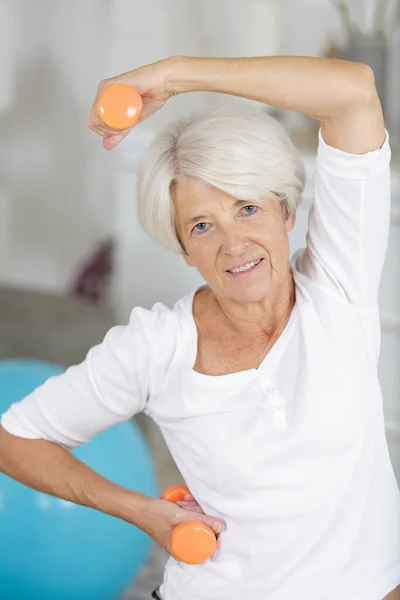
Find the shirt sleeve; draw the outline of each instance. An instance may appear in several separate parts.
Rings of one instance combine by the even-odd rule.
[[[362,311],[374,310],[377,306],[380,279],[387,247],[390,218],[390,161],[391,155],[388,132],[381,148],[364,154],[351,154],[328,145],[324,140],[320,129],[314,187],[314,202],[309,214],[309,218],[306,249],[296,259],[297,270],[316,284]]]
[[[150,351],[144,322],[152,317],[151,312],[138,308],[132,311],[129,325],[112,327],[101,343],[90,350],[85,360],[80,364],[69,368],[62,374],[51,378],[18,403],[14,403],[2,417],[1,424],[10,433],[24,438],[49,440],[71,449],[82,443],[90,441],[95,435],[143,410],[146,404],[148,393],[149,359]]]

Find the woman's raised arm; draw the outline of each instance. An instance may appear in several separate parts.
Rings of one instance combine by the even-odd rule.
[[[94,110],[101,91],[111,83],[122,82],[136,87],[143,97],[144,107],[142,120],[161,107],[168,98],[185,92],[206,91],[229,94],[254,100],[283,109],[298,112],[319,120],[324,138],[329,145],[353,154],[361,154],[380,148],[385,138],[384,123],[380,102],[375,88],[373,71],[364,64],[332,59],[314,57],[286,56],[244,58],[204,58],[177,56],[129,72],[101,83],[89,119],[89,127],[101,135],[111,136],[105,146],[111,148],[122,139],[130,130],[116,134],[102,125]]]
[[[340,60],[312,57],[290,56],[216,59],[176,58],[177,67],[171,71],[172,79],[168,84],[174,93],[189,91],[211,91],[231,94],[255,100],[284,109],[301,113],[320,121],[324,139],[330,145],[351,153],[360,154],[379,148],[383,143],[385,136],[382,112],[374,81],[373,71],[367,65]]]

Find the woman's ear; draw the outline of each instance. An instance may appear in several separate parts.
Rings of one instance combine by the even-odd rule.
[[[296,220],[296,212],[294,211],[291,215],[285,222],[285,227],[288,233],[289,232],[294,228],[294,227]]]
[[[194,261],[192,259],[189,255],[185,253],[183,256],[184,259],[186,263],[189,267],[195,267]]]

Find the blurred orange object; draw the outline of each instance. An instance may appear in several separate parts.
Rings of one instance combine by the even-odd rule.
[[[126,84],[119,83],[110,85],[103,90],[97,105],[97,114],[101,121],[108,127],[114,130],[124,130],[133,126],[139,118],[143,109],[143,103],[141,95],[132,87]]]
[[[213,530],[199,520],[190,520],[182,523],[175,527],[171,535],[171,546],[172,552],[176,559],[187,564],[199,564],[205,562],[215,552],[216,546],[216,537]],[[184,494],[190,494],[189,489],[183,485],[179,485],[167,489],[162,495],[162,499],[172,502],[184,501]]]
[[[175,503],[184,500],[185,494],[191,494],[191,493],[187,486],[183,485],[178,485],[171,487],[164,491],[162,495],[162,499]]]

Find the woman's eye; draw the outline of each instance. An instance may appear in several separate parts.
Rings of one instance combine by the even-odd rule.
[[[198,223],[198,224],[194,226],[193,231],[196,234],[200,234],[205,232],[208,231],[208,225],[210,224],[203,222],[205,223]]]
[[[256,214],[258,211],[258,207],[254,205],[246,205],[248,206],[244,206],[241,210],[244,212],[245,216],[248,216]]]

